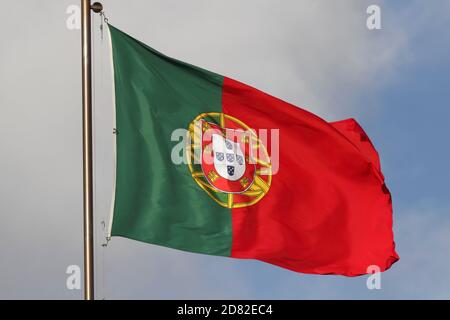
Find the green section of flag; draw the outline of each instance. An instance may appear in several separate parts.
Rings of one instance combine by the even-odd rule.
[[[116,104],[117,152],[115,200],[111,236],[120,236],[155,244],[193,252],[230,256],[232,234],[230,210],[220,207],[202,190],[197,186],[185,164],[176,165],[171,162],[172,148],[180,141],[171,141],[172,131],[178,128],[187,129],[190,122],[203,112],[222,112],[221,100],[223,77],[213,73],[167,57],[109,25],[112,43]]]

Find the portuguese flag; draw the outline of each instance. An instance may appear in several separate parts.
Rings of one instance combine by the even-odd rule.
[[[237,81],[166,56],[110,25],[115,84],[116,176],[110,236],[118,236],[190,252],[246,259],[255,259],[298,272],[354,276],[366,274],[369,266],[377,265],[382,272],[398,260],[393,239],[391,196],[384,181],[377,152],[361,127],[352,119],[329,123],[313,114]]]

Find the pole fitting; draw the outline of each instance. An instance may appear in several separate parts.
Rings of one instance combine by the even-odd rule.
[[[99,13],[103,11],[103,7],[101,3],[99,2],[94,2],[91,6],[90,8],[96,13]]]

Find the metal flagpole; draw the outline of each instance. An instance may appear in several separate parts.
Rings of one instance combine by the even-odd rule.
[[[102,5],[96,1],[91,7],[90,0],[81,0],[81,22],[82,26],[81,30],[82,52],[82,93],[83,123],[82,127],[83,135],[83,204],[84,220],[83,224],[84,228],[84,300],[94,300],[94,239],[93,216],[93,168],[92,145],[92,75],[91,60],[92,56],[91,47],[91,9],[97,13],[102,12]]]

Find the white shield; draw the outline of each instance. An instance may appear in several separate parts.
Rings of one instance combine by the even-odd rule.
[[[244,174],[246,169],[245,158],[240,146],[239,143],[235,143],[218,134],[213,134],[212,137],[214,157],[214,166],[218,174],[222,177],[226,179],[231,181],[235,181],[241,178]]]

